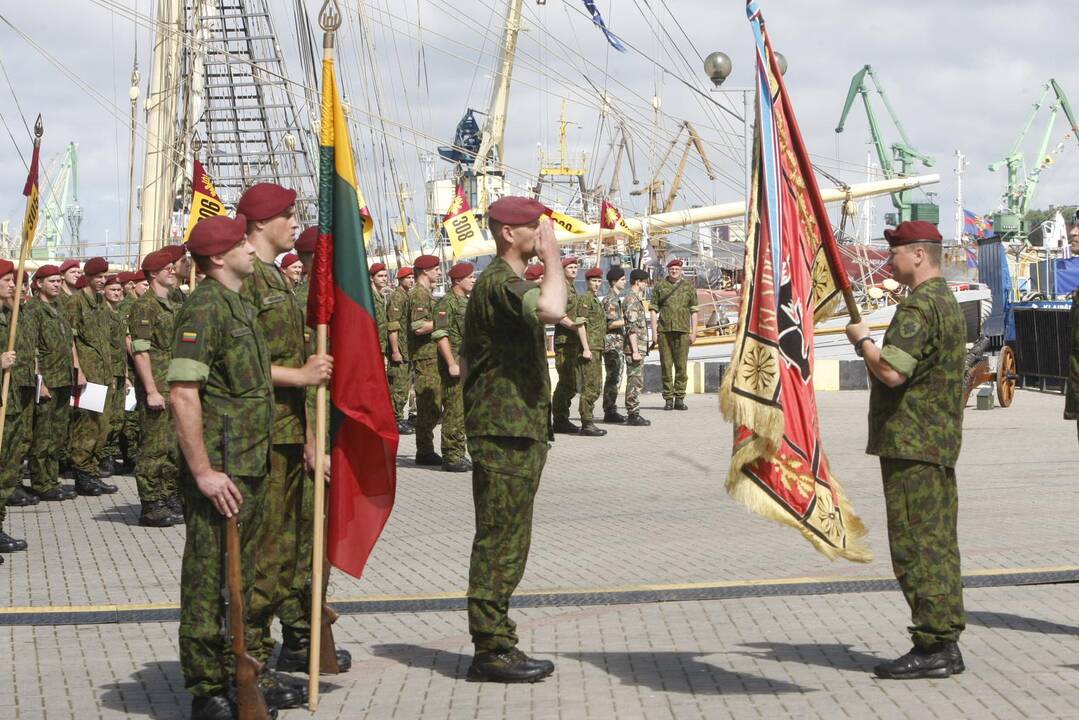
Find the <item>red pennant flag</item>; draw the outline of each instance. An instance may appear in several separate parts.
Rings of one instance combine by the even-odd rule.
[[[620,227],[624,227],[623,216],[615,206],[606,200],[604,200],[601,208],[600,219],[600,225],[602,229],[613,230]]]

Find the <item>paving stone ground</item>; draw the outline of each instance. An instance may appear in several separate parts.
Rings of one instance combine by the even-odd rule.
[[[963,639],[968,673],[946,681],[889,684],[869,676],[873,662],[905,652],[907,611],[898,591],[580,607],[545,607],[516,611],[524,649],[557,661],[556,676],[536,686],[489,686],[462,681],[471,651],[463,612],[429,612],[344,615],[334,631],[356,659],[350,674],[326,678],[318,718],[470,718],[1079,717],[1079,626],[1074,584],[968,589],[969,628]],[[752,516],[728,498],[723,488],[732,428],[719,417],[715,395],[689,397],[690,413],[660,412],[658,396],[647,396],[644,411],[655,423],[648,429],[613,427],[605,439],[561,437],[555,443],[537,502],[534,544],[522,589],[549,590],[814,577],[870,578],[890,576],[877,462],[864,454],[867,392],[819,394],[825,449],[868,527],[876,559],[868,565],[828,562],[794,532]],[[1073,425],[1061,421],[1061,396],[1022,391],[1009,409],[968,410],[960,464],[960,538],[964,571],[1079,566],[1075,517],[1079,458]],[[0,718],[185,718],[188,702],[178,667],[175,623],[6,627],[0,619],[0,682]],[[0,594],[6,607],[176,603],[183,529],[140,529],[134,481],[120,478],[117,495],[11,510],[5,530],[32,543],[29,551],[9,556],[0,570]],[[403,439],[396,509],[362,582],[336,572],[330,593],[336,599],[462,592],[465,586],[472,519],[469,478],[413,466],[411,438]]]

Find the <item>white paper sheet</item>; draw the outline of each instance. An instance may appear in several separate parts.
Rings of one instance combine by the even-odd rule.
[[[136,393],[134,387],[128,387],[125,396],[125,406],[124,404],[125,411],[130,412],[135,410],[137,406]]]
[[[71,402],[71,406],[77,408],[98,413],[102,413],[105,407],[109,386],[88,382],[81,392],[72,395]]]

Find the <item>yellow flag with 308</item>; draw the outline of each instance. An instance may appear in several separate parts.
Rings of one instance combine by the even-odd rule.
[[[454,260],[458,259],[467,243],[484,239],[483,232],[475,215],[472,211],[462,186],[458,185],[451,205],[444,217],[443,226],[451,243]]]
[[[189,220],[184,237],[185,244],[196,224],[203,219],[226,214],[226,209],[217,192],[210,177],[199,160],[195,158],[193,167],[192,182],[193,195]]]

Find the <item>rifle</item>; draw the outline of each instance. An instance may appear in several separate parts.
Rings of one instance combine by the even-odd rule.
[[[264,665],[247,652],[242,583],[241,554],[237,514],[225,520],[222,525],[223,539],[223,597],[225,625],[225,639],[230,645],[235,658],[234,685],[236,689],[239,720],[270,720],[270,715],[257,681]],[[223,419],[222,436],[222,473],[229,474],[229,419],[226,415]]]

